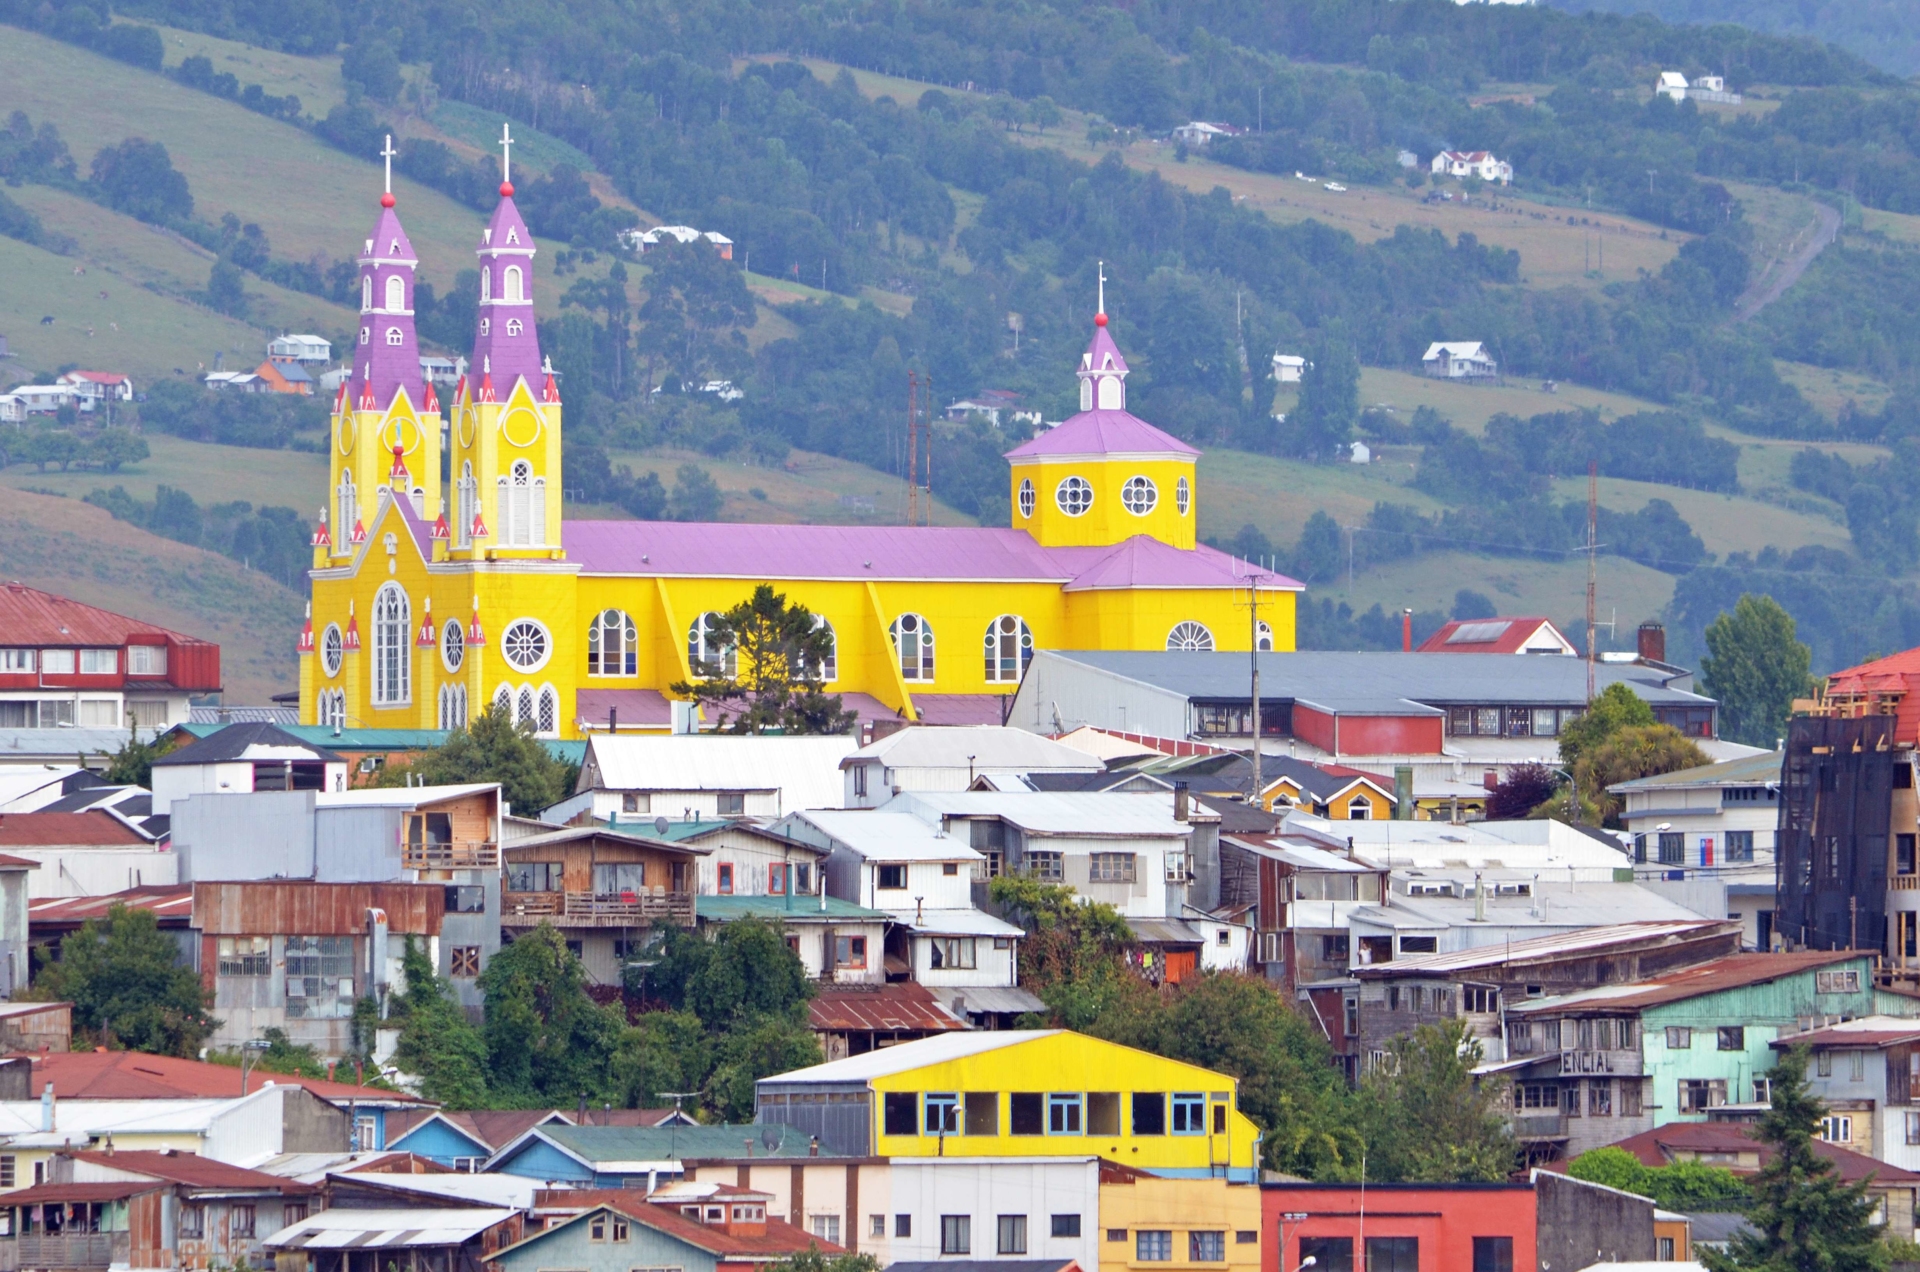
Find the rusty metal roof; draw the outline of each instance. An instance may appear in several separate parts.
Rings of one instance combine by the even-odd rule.
[[[1762,1166],[1772,1158],[1773,1148],[1751,1136],[1752,1124],[1721,1122],[1676,1122],[1617,1141],[1613,1146],[1628,1152],[1650,1167],[1661,1167],[1686,1155],[1702,1153],[1757,1153]],[[1852,1184],[1873,1175],[1877,1184],[1920,1185],[1920,1175],[1836,1145],[1817,1140],[1811,1145],[1816,1153],[1832,1162],[1841,1181]]]
[[[191,1188],[230,1191],[268,1191],[302,1196],[316,1191],[315,1186],[185,1152],[143,1150],[139,1151],[89,1151],[70,1154],[75,1160],[137,1173]]]
[[[1509,1015],[1556,1014],[1570,1010],[1627,1012],[1761,983],[1797,973],[1866,958],[1859,950],[1735,954],[1632,984],[1599,987],[1508,1007]]]
[[[368,908],[383,910],[391,933],[438,936],[443,921],[445,894],[443,885],[392,883],[328,883],[301,881],[202,882],[193,884],[195,926],[208,935],[359,935],[366,930]]]
[[[130,909],[152,910],[163,926],[171,922],[183,925],[190,922],[193,908],[193,886],[189,884],[147,885],[115,893],[86,897],[47,898],[30,902],[29,909],[30,926],[65,924],[76,925],[90,919],[105,918],[113,905],[123,905]]]
[[[59,846],[148,846],[152,841],[120,819],[98,809],[81,812],[59,813],[40,812],[0,814],[0,847],[17,848]]]
[[[38,1092],[51,1082],[57,1099],[117,1100],[228,1098],[242,1094],[239,1067],[138,1052],[97,1050],[91,1051],[33,1053],[31,1089]],[[328,1101],[407,1105],[424,1104],[419,1098],[398,1091],[268,1072],[256,1068],[248,1075],[247,1090],[258,1091],[270,1082],[280,1086],[299,1086]],[[138,1155],[122,1151],[116,1158],[128,1160]]]
[[[817,1032],[914,1031],[933,1033],[966,1029],[968,1024],[948,1010],[926,986],[913,981],[869,986],[822,986],[808,1005],[810,1027]]]

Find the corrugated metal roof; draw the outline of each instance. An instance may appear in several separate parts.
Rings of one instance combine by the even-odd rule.
[[[316,807],[390,807],[410,809],[433,803],[501,790],[500,783],[489,782],[450,785],[391,788],[367,787],[338,791],[315,791]]]
[[[313,1186],[192,1153],[146,1150],[74,1152],[74,1160],[141,1174],[198,1189],[270,1191],[303,1195],[314,1191]]]
[[[547,1190],[540,1197],[542,1207],[590,1206],[569,1220],[531,1236],[509,1250],[520,1249],[603,1210],[611,1210],[717,1256],[722,1264],[740,1261],[769,1261],[779,1257],[804,1253],[812,1247],[829,1256],[845,1253],[845,1249],[772,1216],[767,1217],[763,1234],[735,1234],[695,1221],[679,1213],[675,1206],[648,1203],[642,1195],[630,1190]],[[492,1257],[497,1260],[507,1252],[502,1250]]]
[[[971,727],[910,727],[892,733],[850,753],[841,763],[842,768],[858,762],[877,759],[894,768],[950,768],[976,771],[1055,771],[1098,772],[1105,766],[1086,752],[1021,729],[995,725]]]
[[[1557,1013],[1574,1009],[1632,1011],[1768,981],[1849,961],[1865,961],[1868,956],[1859,951],[1840,950],[1737,954],[1633,984],[1604,987],[1508,1006],[1509,1014]]]
[[[869,909],[835,897],[826,897],[823,908],[821,896],[721,896],[704,894],[696,897],[696,915],[701,919],[724,923],[752,917],[794,922],[831,922],[837,920],[880,922],[892,921],[893,916],[885,911]]]
[[[913,982],[867,986],[823,986],[808,1004],[809,1027],[818,1032],[904,1031],[938,1032],[967,1029],[969,1024],[949,1011],[926,986]]]
[[[1903,1044],[1920,1039],[1920,1020],[1880,1015],[1859,1018],[1800,1033],[1782,1035],[1769,1044],[1780,1051],[1804,1044],[1816,1049],[1835,1048],[1876,1048]]]
[[[1048,1008],[1043,1000],[1025,989],[1005,986],[968,986],[942,989],[942,994],[949,1003],[959,999],[962,1011],[972,1014],[1019,1014],[1045,1012]]]
[[[1443,974],[1503,966],[1507,964],[1602,952],[1613,946],[1635,945],[1706,934],[1738,926],[1724,921],[1699,919],[1625,923],[1580,929],[1576,931],[1442,953],[1396,957],[1391,963],[1356,969],[1354,974],[1366,977]]]
[[[739,1124],[698,1125],[655,1128],[545,1125],[528,1133],[542,1137],[599,1170],[616,1171],[626,1164],[678,1161],[696,1157],[730,1157],[743,1155],[750,1139],[755,1157],[803,1157],[809,1154],[808,1137],[791,1126]]]
[[[482,1208],[446,1209],[398,1208],[394,1209],[329,1209],[275,1232],[262,1243],[271,1249],[401,1248],[463,1244],[494,1226],[514,1220],[521,1212],[516,1209]]]
[[[1059,1030],[1012,1030],[974,1032],[924,1039],[760,1079],[762,1085],[862,1082],[1021,1044],[1063,1032]]]
[[[95,847],[148,846],[152,842],[123,821],[102,810],[91,810],[77,813],[52,812],[12,813],[0,814],[0,848],[83,846]]]
[[[985,860],[981,853],[908,812],[890,809],[874,810],[812,809],[793,814],[795,820],[807,823],[869,861],[890,862],[937,861],[946,862],[971,862]]]
[[[1762,1166],[1772,1158],[1772,1147],[1754,1138],[1751,1123],[1703,1122],[1675,1122],[1617,1141],[1613,1146],[1632,1154],[1648,1166],[1659,1167],[1693,1153],[1758,1153]],[[1839,1181],[1851,1184],[1874,1175],[1876,1184],[1920,1185],[1920,1175],[1846,1148],[1816,1139],[1811,1144],[1813,1151],[1833,1163]]]
[[[148,885],[115,893],[89,897],[66,897],[41,899],[29,902],[29,926],[55,924],[77,924],[87,920],[105,917],[114,904],[153,911],[161,920],[189,921],[192,914],[192,884]]]
[[[174,631],[14,582],[0,585],[0,630],[9,642],[39,646],[62,647],[124,645],[137,636],[145,639],[139,643],[163,643],[167,640],[193,644],[211,643]]]
[[[31,1090],[38,1092],[51,1083],[56,1097],[65,1100],[140,1100],[228,1098],[242,1094],[239,1067],[137,1052],[89,1051],[36,1053],[32,1057]],[[404,1092],[254,1070],[248,1076],[247,1089],[256,1093],[268,1085],[297,1086],[334,1103],[354,1102],[387,1105],[419,1105],[425,1102]]]
[[[1000,818],[1031,836],[1056,836],[1183,839],[1192,833],[1192,824],[1174,819],[1172,792],[909,792],[893,798],[882,811],[911,810],[925,817],[959,816]]]
[[[918,933],[1005,938],[1024,938],[1024,929],[977,909],[969,908],[940,909],[902,906],[893,917]]]
[[[343,757],[325,748],[305,741],[278,725],[257,721],[224,725],[197,741],[174,751],[154,761],[155,766],[181,766],[236,761],[251,758],[281,758],[341,762]]]
[[[1734,785],[1761,785],[1780,781],[1783,752],[1770,751],[1718,763],[1694,767],[1615,784],[1607,788],[1612,792],[1625,793],[1634,791]]]
[[[613,790],[675,791],[781,791],[781,813],[803,808],[841,806],[845,783],[838,770],[839,761],[857,748],[855,738],[838,735],[819,737],[704,735],[654,736],[596,735],[587,740],[588,772],[597,771],[597,787]]]
[[[671,856],[696,857],[710,854],[713,849],[683,842],[670,835],[650,835],[598,826],[564,828],[514,840],[509,847],[515,851],[545,848],[588,840],[604,841],[612,845],[642,848],[655,853]]]

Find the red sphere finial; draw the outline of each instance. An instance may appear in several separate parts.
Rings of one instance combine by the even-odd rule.
[[[500,187],[500,195],[504,198],[509,198],[513,196],[514,192],[514,188],[510,181],[503,181]]]
[[[390,209],[394,207],[396,201],[394,196],[389,191],[381,196],[380,203],[383,208]]]
[[[1104,327],[1108,325],[1108,318],[1104,311],[1096,314],[1094,321],[1097,327]]]

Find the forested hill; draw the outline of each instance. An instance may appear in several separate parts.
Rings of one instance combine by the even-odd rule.
[[[1576,12],[1647,13],[1673,23],[1734,23],[1768,33],[1808,36],[1840,46],[1885,69],[1906,76],[1920,75],[1920,9],[1907,0],[1548,0],[1557,7]]]
[[[1818,289],[1850,304],[1809,304],[1806,283],[1754,323],[1729,316],[1791,228],[1756,230],[1755,198],[1823,199],[1859,231],[1866,210],[1920,214],[1920,91],[1831,45],[1737,29],[1444,0],[1166,0],[1121,9],[1062,1],[861,0],[825,8],[792,0],[467,0],[127,1],[0,0],[1,18],[253,111],[364,161],[395,133],[402,172],[482,211],[499,179],[488,157],[424,138],[417,124],[454,103],[471,115],[507,116],[569,158],[523,181],[523,208],[567,282],[541,333],[569,387],[569,481],[587,501],[663,516],[666,496],[609,457],[661,444],[776,463],[795,447],[898,472],[907,369],[931,373],[944,399],[1001,387],[1053,420],[1073,409],[1068,366],[1084,342],[1101,259],[1139,412],[1207,449],[1257,453],[1325,470],[1361,432],[1419,470],[1343,519],[1355,569],[1446,548],[1563,561],[1582,521],[1555,483],[1586,464],[1552,438],[1575,438],[1608,479],[1735,497],[1748,479],[1708,427],[1755,439],[1855,443],[1846,461],[1800,464],[1782,501],[1844,516],[1857,548],[1720,559],[1666,497],[1605,508],[1609,551],[1680,583],[1674,614],[1688,627],[1730,587],[1800,588],[1811,616],[1865,571],[1903,577],[1920,557],[1920,503],[1883,447],[1920,435],[1920,307],[1909,248],[1863,234],[1818,262]],[[1397,218],[1429,184],[1400,154],[1489,147],[1515,164],[1527,223],[1598,235],[1598,216],[1657,253],[1632,277],[1568,265],[1558,286],[1535,285],[1526,253],[1453,229],[1275,216],[1226,187],[1181,179],[1165,130],[1196,117],[1250,130],[1207,148],[1213,171],[1235,181],[1312,174]],[[72,155],[54,119],[16,114],[0,135],[0,172],[174,231],[221,257],[205,300],[240,297],[247,277],[350,305],[353,270],[344,261],[275,253],[267,211],[203,206],[131,119],[124,143]],[[1432,340],[1485,340],[1507,373],[1610,393],[1620,419],[1564,409],[1462,429],[1439,417],[1360,416],[1359,368],[1410,368]],[[1006,516],[1005,452],[1023,434],[976,418],[939,428],[934,457],[945,499],[986,521]],[[234,39],[337,67],[347,92],[323,109],[201,56],[181,60],[146,22]],[[638,261],[615,245],[633,212],[729,235],[736,260],[671,250]],[[1920,604],[1899,583],[1873,625],[1835,623],[1822,655],[1920,641]],[[1889,391],[1859,410],[1819,405],[1781,374],[1778,360],[1867,371]],[[472,276],[427,278],[419,319],[427,341],[457,349],[472,328]],[[1649,96],[1659,69],[1725,72],[1762,107],[1724,112]],[[1317,585],[1330,577],[1340,529],[1322,509],[1297,542],[1262,543]],[[1285,348],[1313,362],[1312,391],[1278,412],[1265,360]],[[0,193],[0,233],[54,252],[63,233]],[[741,265],[755,277],[818,284],[766,322]],[[1344,643],[1357,628],[1335,611],[1306,624],[1307,639]],[[724,378],[743,392],[727,402],[675,390]],[[1166,167],[1143,162],[1144,134],[1161,137]],[[897,77],[877,92],[840,66]]]

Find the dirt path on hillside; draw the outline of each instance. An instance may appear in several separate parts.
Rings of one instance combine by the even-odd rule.
[[[1778,298],[1800,278],[1823,250],[1836,239],[1841,223],[1840,212],[1824,204],[1815,204],[1816,222],[1810,233],[1804,229],[1795,239],[1796,246],[1786,259],[1773,259],[1736,307],[1733,322],[1738,323],[1748,320]]]

